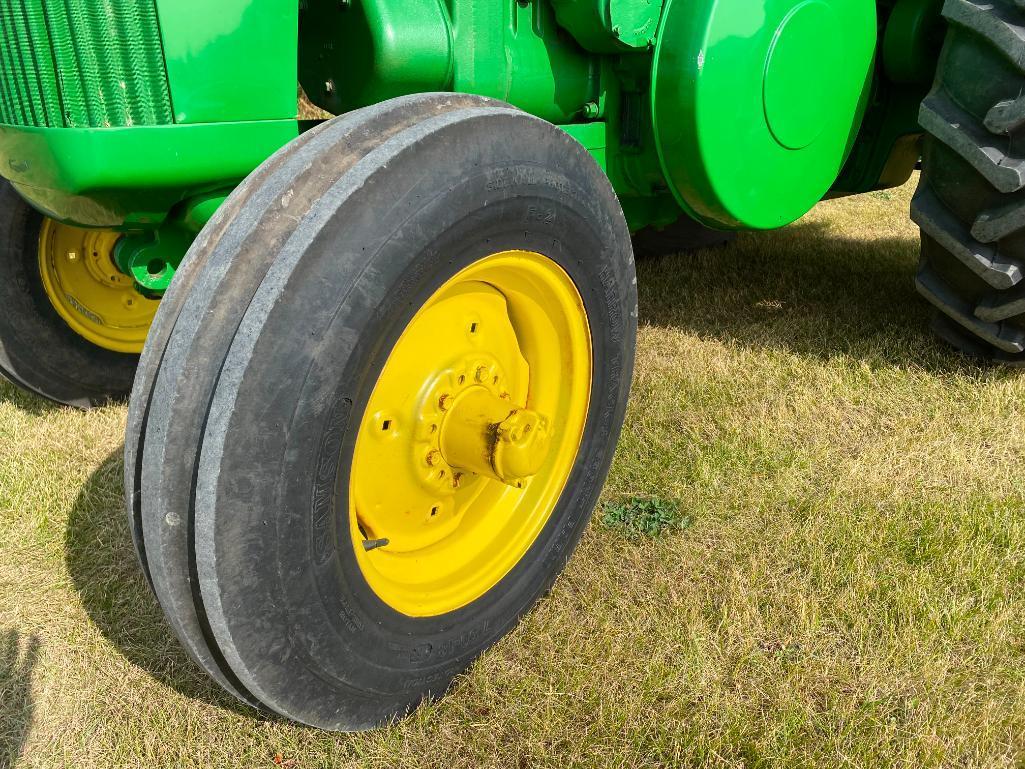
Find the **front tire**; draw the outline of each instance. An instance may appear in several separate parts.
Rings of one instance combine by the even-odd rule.
[[[45,232],[62,227],[47,220],[24,201],[7,181],[0,179],[0,336],[0,374],[21,388],[56,402],[81,408],[87,408],[126,398],[131,389],[138,355],[104,348],[86,338],[70,324],[67,317],[81,317],[80,327],[90,324],[102,329],[102,323],[95,323],[96,314],[70,292],[60,291],[59,299],[68,316],[58,313],[56,301],[48,293],[41,257]],[[134,310],[144,309],[147,300],[139,295]],[[91,253],[74,255],[82,262],[92,257]],[[110,263],[109,272],[117,279],[116,269]],[[107,293],[120,296],[121,292],[111,289]],[[99,291],[108,290],[98,283]],[[129,300],[136,301],[133,291]]]
[[[376,727],[437,694],[484,649],[500,639],[552,584],[583,531],[607,472],[625,411],[636,335],[636,292],[629,234],[615,194],[585,149],[555,127],[496,102],[457,94],[403,98],[337,119],[318,130],[276,174],[264,174],[223,234],[189,256],[203,265],[177,316],[205,321],[174,324],[151,390],[141,449],[141,531],[156,593],[184,641],[207,648],[200,662],[245,700],[313,726],[346,730]],[[545,449],[498,456],[495,444],[528,445],[526,425],[546,431]],[[212,315],[200,312],[218,279],[227,290]],[[468,524],[478,533],[434,558]],[[481,427],[467,433],[453,426],[456,413]],[[377,567],[409,556],[405,567]],[[478,438],[487,462],[473,454]]]

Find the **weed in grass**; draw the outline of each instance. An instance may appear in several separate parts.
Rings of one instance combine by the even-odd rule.
[[[607,528],[618,532],[633,542],[645,537],[654,538],[670,531],[679,531],[688,528],[692,522],[691,517],[683,514],[677,501],[663,499],[659,497],[632,497],[604,503],[600,522]]]

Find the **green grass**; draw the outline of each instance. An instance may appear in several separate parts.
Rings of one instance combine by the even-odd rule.
[[[917,236],[907,220],[909,189],[824,204],[802,222],[778,233],[743,236],[729,249],[643,262],[639,267],[642,324],[633,398],[602,507],[564,577],[516,631],[477,662],[448,696],[388,730],[337,736],[258,717],[233,703],[192,666],[176,645],[136,568],[121,505],[121,407],[86,414],[53,408],[3,385],[0,394],[0,766],[273,767],[275,755],[300,767],[645,767],[1005,767],[1025,765],[1025,377],[973,367],[931,339],[927,307],[912,290]]]

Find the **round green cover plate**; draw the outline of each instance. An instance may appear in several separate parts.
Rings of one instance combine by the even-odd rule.
[[[876,42],[875,0],[667,0],[655,55],[653,74],[653,118],[658,152],[666,177],[682,206],[708,225],[725,228],[768,229],[782,226],[799,218],[826,194],[842,168],[859,129],[871,85]]]

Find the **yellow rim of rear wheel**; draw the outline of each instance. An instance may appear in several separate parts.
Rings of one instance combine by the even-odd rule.
[[[41,278],[46,293],[55,310],[72,330],[92,344],[115,352],[137,354],[141,352],[159,302],[142,296],[136,289],[132,278],[122,273],[113,262],[113,250],[121,234],[107,230],[86,230],[62,224],[46,218],[41,229],[38,252]]]
[[[576,460],[588,412],[592,371],[591,338],[584,304],[571,278],[552,260],[535,252],[507,251],[482,258],[447,281],[415,315],[388,356],[360,424],[349,482],[350,532],[359,565],[373,592],[390,607],[409,616],[436,616],[466,606],[489,591],[523,558],[552,515]]]

